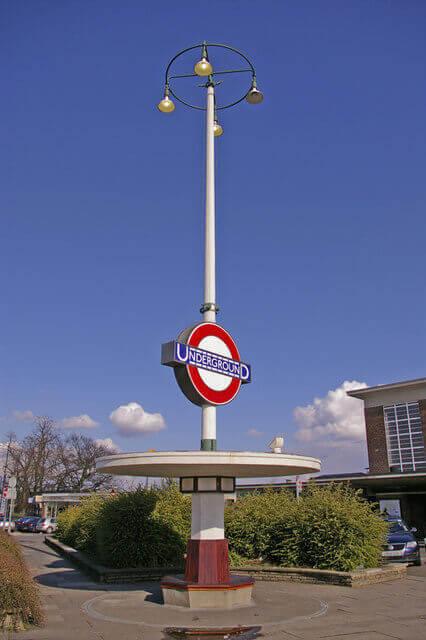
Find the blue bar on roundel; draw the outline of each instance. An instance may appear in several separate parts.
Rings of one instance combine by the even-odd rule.
[[[174,358],[177,363],[190,365],[209,370],[221,374],[239,378],[243,384],[251,382],[251,366],[245,363],[236,361],[232,359],[200,349],[176,341],[174,344]]]

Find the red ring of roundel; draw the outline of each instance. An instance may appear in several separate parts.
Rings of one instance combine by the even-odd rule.
[[[225,390],[219,391],[214,390],[207,386],[202,379],[199,373],[198,368],[192,365],[186,365],[187,371],[190,379],[196,390],[207,403],[218,405],[226,404],[233,400],[239,391],[241,386],[241,380],[237,378],[232,378],[231,383]],[[209,335],[213,335],[224,341],[228,347],[234,360],[240,361],[240,356],[236,344],[228,332],[219,325],[212,323],[203,323],[194,328],[188,338],[187,344],[194,347],[198,347],[202,339]]]

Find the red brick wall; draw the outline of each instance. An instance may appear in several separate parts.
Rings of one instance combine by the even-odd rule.
[[[386,473],[390,472],[387,454],[386,434],[385,431],[383,406],[365,408],[365,415],[366,431],[369,465],[369,472],[375,474]],[[425,413],[426,411],[426,402],[425,404]]]

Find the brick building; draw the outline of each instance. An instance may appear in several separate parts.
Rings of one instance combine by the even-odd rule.
[[[366,495],[378,500],[382,506],[392,505],[410,525],[417,527],[420,538],[426,535],[426,378],[412,380],[349,391],[348,395],[364,401],[364,409],[369,468],[369,472],[357,485],[364,484]]]
[[[397,473],[426,472],[426,378],[349,391],[348,395],[363,400],[364,404],[365,422],[370,474]]]

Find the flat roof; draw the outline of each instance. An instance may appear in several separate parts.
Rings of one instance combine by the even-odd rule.
[[[355,486],[367,486],[371,485],[382,486],[392,486],[405,483],[411,485],[418,483],[426,486],[426,472],[413,472],[376,474],[357,472],[353,473],[322,475],[309,478],[303,479],[303,485],[310,481],[319,484],[329,484],[333,482],[349,482]],[[276,487],[280,488],[295,488],[295,480],[275,484],[267,482],[249,483],[237,483],[236,490],[259,489],[268,487],[272,488]]]
[[[363,399],[372,393],[376,393],[378,392],[419,386],[426,385],[426,378],[412,379],[414,380],[403,381],[363,388],[351,390],[346,392],[348,396]]]

